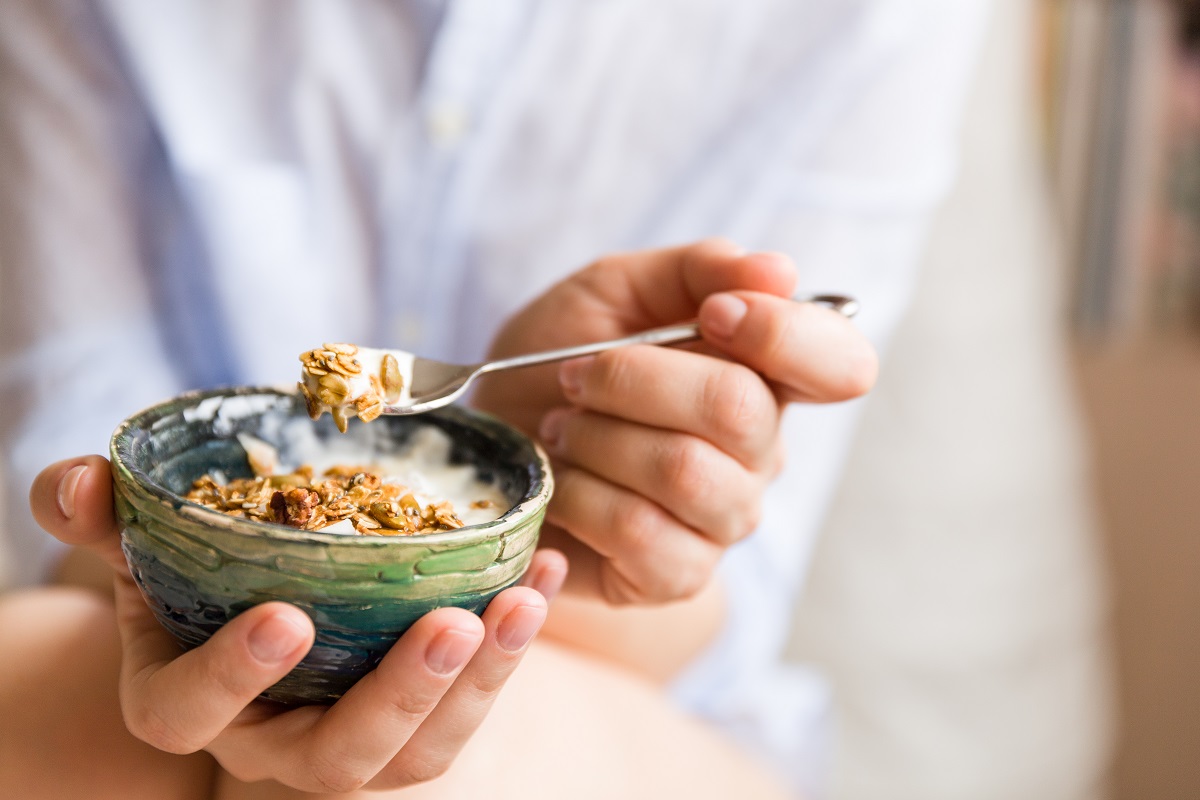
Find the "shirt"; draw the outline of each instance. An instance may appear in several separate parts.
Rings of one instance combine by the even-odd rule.
[[[881,349],[907,303],[927,222],[954,176],[956,123],[986,14],[984,0],[360,0],[8,0],[0,9],[0,434],[5,462],[9,583],[37,582],[58,549],[32,522],[25,497],[32,475],[54,459],[105,449],[110,430],[137,408],[196,386],[294,381],[296,355],[318,340],[386,345],[459,362],[479,361],[499,323],[560,277],[605,253],[723,235],[748,248],[788,252],[800,266],[802,293],[851,293],[863,303],[858,323]],[[723,726],[811,789],[819,769],[828,695],[818,675],[780,660],[790,612],[853,428],[857,405],[792,408],[783,423],[790,463],[767,495],[761,530],[731,551],[722,566],[731,606],[723,635],[672,687],[679,703]]]

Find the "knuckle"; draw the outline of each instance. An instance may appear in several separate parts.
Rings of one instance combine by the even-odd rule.
[[[662,586],[660,600],[667,601],[688,599],[696,596],[707,586],[712,574],[716,559],[708,554],[707,549],[697,549],[697,554],[687,559],[682,559],[673,566]]]
[[[738,516],[732,530],[731,543],[743,540],[756,531],[762,522],[762,507],[757,498],[752,502],[748,502],[746,506]]]
[[[629,580],[610,562],[603,562],[600,574],[600,587],[602,597],[607,604],[616,607],[647,604],[657,601],[645,590],[642,585]]]
[[[701,441],[693,437],[685,437],[664,450],[662,456],[662,475],[666,480],[670,494],[685,504],[694,504],[708,498],[712,491],[712,465],[707,448]]]
[[[661,516],[649,502],[641,499],[632,499],[626,502],[618,502],[613,508],[613,525],[616,533],[624,544],[623,548],[627,556],[637,559],[644,559],[649,555],[655,532],[661,528]]]
[[[483,702],[488,701],[502,689],[520,657],[505,656],[506,660],[511,662],[509,667],[491,670],[482,670],[481,673],[471,678],[469,683],[470,689],[476,701]]]
[[[389,775],[388,783],[398,787],[416,785],[431,782],[445,775],[453,760],[437,758],[433,759],[408,756],[401,763],[397,764],[393,775]]]
[[[251,692],[249,697],[245,697],[247,691],[245,684],[247,677],[247,671],[229,660],[221,658],[211,658],[204,661],[203,672],[203,684],[219,695],[231,698],[241,699],[248,703],[255,693]]]
[[[753,489],[739,493],[739,499],[731,503],[727,511],[714,521],[711,533],[711,539],[724,549],[750,536],[758,527],[761,521],[762,512],[759,492]]]
[[[786,363],[790,350],[799,339],[797,328],[802,313],[767,314],[765,318],[759,345],[765,361],[777,363]]]
[[[604,393],[614,397],[626,395],[637,384],[638,356],[637,347],[627,347],[605,352],[597,356],[593,369],[589,372],[588,379],[593,387],[603,389]]]
[[[696,241],[687,248],[687,255],[694,257],[705,257],[729,255],[740,251],[740,247],[733,241],[727,237],[713,236]]]
[[[346,762],[340,758],[327,754],[311,754],[308,760],[310,777],[313,785],[321,791],[329,793],[346,793],[361,788],[369,778],[350,768]]]
[[[591,263],[577,275],[578,286],[582,288],[586,294],[602,297],[608,296],[612,291],[614,286],[620,286],[625,282],[626,278],[627,263],[629,259],[628,254],[616,253],[605,256]]]
[[[174,754],[183,755],[192,753],[200,749],[203,743],[194,743],[149,704],[139,704],[133,708],[126,710],[124,714],[127,730],[138,739],[160,750]]]
[[[754,440],[756,432],[766,421],[770,421],[774,414],[773,402],[769,402],[769,392],[758,376],[749,369],[741,365],[729,364],[726,368],[710,377],[704,388],[704,403],[708,413],[709,423],[723,439],[743,443]]]
[[[401,693],[390,697],[390,704],[397,713],[408,718],[420,719],[429,715],[436,706],[441,697],[435,696],[430,697]]]

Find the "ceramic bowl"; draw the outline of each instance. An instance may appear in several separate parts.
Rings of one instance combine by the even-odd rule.
[[[265,601],[282,600],[302,608],[315,621],[316,641],[308,656],[263,697],[286,704],[331,703],[377,664],[396,639],[418,618],[434,608],[454,605],[480,614],[498,592],[516,582],[529,564],[553,486],[546,455],[524,435],[488,415],[457,407],[410,417],[383,417],[367,425],[355,422],[347,435],[365,450],[363,461],[398,450],[420,426],[435,425],[452,439],[451,463],[472,463],[484,480],[496,480],[513,507],[497,521],[440,533],[416,536],[363,536],[313,532],[231,517],[182,499],[194,480],[217,468],[231,479],[252,475],[236,434],[246,432],[277,446],[286,462],[293,438],[329,442],[340,435],[328,416],[315,423],[308,419],[303,402],[292,392],[267,388],[240,388],[186,394],[141,412],[120,425],[110,441],[116,506],[124,551],[133,576],[157,618],[185,649],[200,645],[237,613]]]

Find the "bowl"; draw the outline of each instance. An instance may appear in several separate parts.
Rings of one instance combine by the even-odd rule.
[[[309,421],[303,400],[291,390],[241,387],[185,394],[134,415],[119,426],[110,441],[115,501],[123,548],[131,573],[158,620],[186,650],[202,643],[237,614],[264,601],[281,600],[302,608],[316,624],[315,645],[301,663],[262,697],[290,705],[333,702],[376,665],[399,636],[422,615],[441,606],[458,606],[480,614],[494,595],[517,582],[531,561],[553,483],[546,455],[522,433],[483,413],[455,406],[417,416],[383,417],[369,424],[355,423],[346,435],[338,433],[330,417]],[[252,475],[237,434],[246,432],[276,446],[286,461],[301,439],[309,444],[362,447],[364,461],[399,450],[422,425],[438,427],[451,438],[450,463],[474,465],[483,480],[495,480],[512,507],[496,521],[427,535],[369,536],[323,533],[232,517],[183,499],[194,480],[217,468],[231,479]]]

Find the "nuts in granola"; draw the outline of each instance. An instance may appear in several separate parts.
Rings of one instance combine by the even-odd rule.
[[[347,519],[360,535],[401,535],[424,534],[456,529],[465,525],[448,501],[420,504],[408,488],[398,483],[386,481],[370,468],[359,465],[336,465],[317,478],[310,466],[305,465],[291,473],[238,479],[222,484],[211,474],[195,480],[185,499],[229,515],[309,530],[317,530]]]
[[[271,521],[297,528],[302,528],[314,517],[314,510],[319,503],[319,496],[309,489],[302,487],[295,487],[285,491],[279,490],[274,492],[269,503],[271,514]]]

